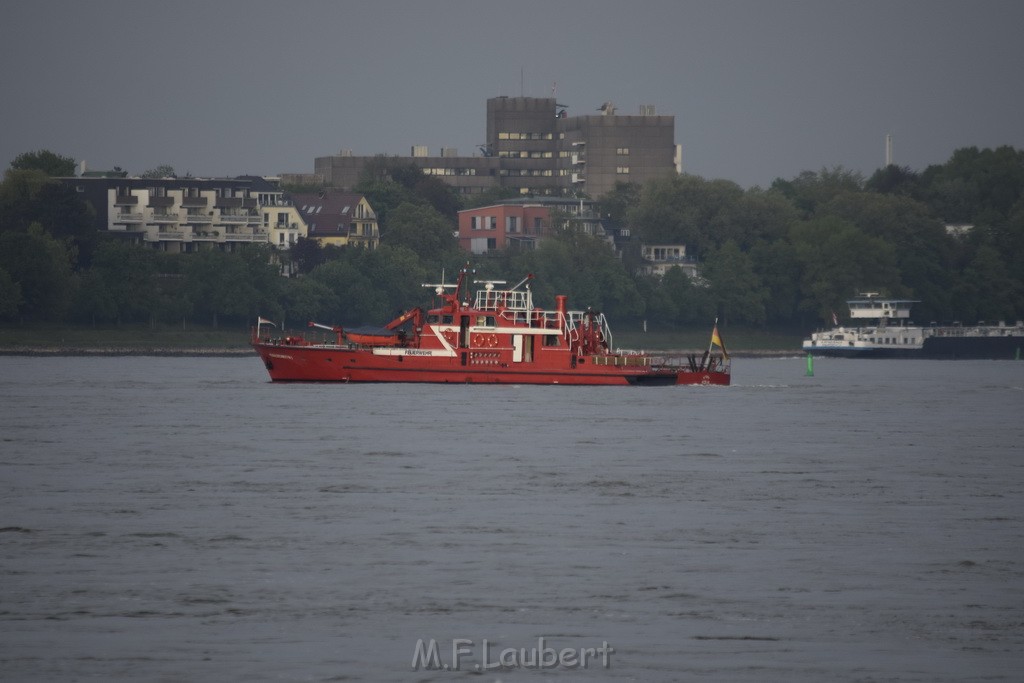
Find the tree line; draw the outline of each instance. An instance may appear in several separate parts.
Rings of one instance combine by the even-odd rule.
[[[550,307],[555,293],[568,294],[574,307],[593,307],[618,320],[646,320],[666,328],[706,324],[716,317],[723,324],[807,330],[846,313],[845,300],[866,290],[920,300],[914,311],[917,322],[1014,320],[1024,317],[1024,153],[1010,147],[957,149],[946,163],[918,171],[889,165],[867,178],[839,167],[777,180],[768,188],[743,189],[731,181],[676,174],[641,185],[620,184],[597,202],[607,228],[628,228],[631,236],[618,257],[604,240],[561,227],[534,250],[511,250],[471,260],[477,278],[515,281],[532,272],[535,303]],[[468,261],[455,238],[457,212],[468,204],[447,185],[407,162],[382,157],[369,165],[355,191],[365,194],[378,215],[382,242],[376,251],[321,246],[315,240],[301,240],[288,252],[268,245],[248,245],[233,254],[212,249],[189,254],[168,254],[118,240],[94,228],[95,213],[71,187],[53,178],[74,175],[75,161],[44,150],[15,158],[0,184],[0,319],[23,322],[46,320],[66,323],[243,324],[260,315],[298,327],[308,320],[343,324],[384,323],[411,306],[430,304],[431,293],[420,285],[453,277]],[[640,244],[684,244],[699,263],[700,277],[695,280],[674,268],[661,278],[639,275]],[[479,207],[508,195],[496,190],[472,200]],[[297,277],[280,277],[284,266]]]

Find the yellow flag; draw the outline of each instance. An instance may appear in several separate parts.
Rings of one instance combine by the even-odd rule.
[[[711,340],[712,345],[721,348],[723,356],[728,360],[728,354],[720,336],[716,324],[714,327],[712,335]]]

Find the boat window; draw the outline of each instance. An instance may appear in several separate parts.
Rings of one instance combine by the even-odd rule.
[[[451,315],[445,315],[443,316],[442,317],[442,324],[452,324],[453,322],[453,316]]]
[[[427,315],[427,323],[433,323],[435,324],[439,322],[439,316],[435,314],[431,315]]]
[[[558,346],[560,338],[559,335],[544,335],[543,340],[543,344],[545,347]]]

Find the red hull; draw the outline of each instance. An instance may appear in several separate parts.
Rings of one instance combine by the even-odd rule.
[[[593,311],[568,311],[565,296],[557,296],[554,311],[533,307],[530,288],[520,289],[532,276],[509,289],[494,289],[493,282],[477,294],[472,306],[464,289],[467,270],[463,270],[456,285],[435,285],[443,304],[426,312],[416,307],[387,324],[383,335],[347,332],[341,327],[309,323],[313,327],[335,334],[334,342],[312,342],[298,336],[260,337],[261,317],[253,336],[253,343],[274,382],[370,382],[603,385],[729,385],[730,377],[729,362],[715,328],[710,349],[701,357],[691,356],[685,366],[671,365],[648,355],[612,351],[611,332],[603,315]],[[721,346],[721,354],[712,354],[713,347]]]
[[[449,358],[411,355],[376,355],[369,349],[349,349],[335,345],[301,346],[259,342],[254,345],[264,363],[272,380],[276,382],[381,382],[436,383],[537,384],[592,385],[634,385],[647,386],[670,385],[730,385],[730,373],[719,370],[692,371],[688,369],[653,366],[629,367],[579,362],[572,368],[567,357],[563,368],[547,367],[539,361],[523,365],[502,362],[500,352],[467,353],[467,366],[461,364],[461,354]],[[496,356],[491,358],[469,357],[485,353]]]

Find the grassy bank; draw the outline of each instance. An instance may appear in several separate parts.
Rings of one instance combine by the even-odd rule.
[[[184,330],[179,326],[124,325],[120,326],[61,326],[42,324],[0,326],[0,353],[39,349],[78,351],[112,349],[136,352],[158,349],[167,351],[198,349],[226,352],[248,350],[249,329],[235,326],[210,327],[192,324]],[[613,328],[613,342],[617,348],[654,351],[675,350],[698,350],[708,348],[711,329],[699,329],[668,331],[661,330],[645,332],[628,328],[619,330]],[[787,351],[800,352],[801,334],[790,332],[767,332],[757,329],[732,328],[720,331],[729,352],[760,351],[783,352]]]

